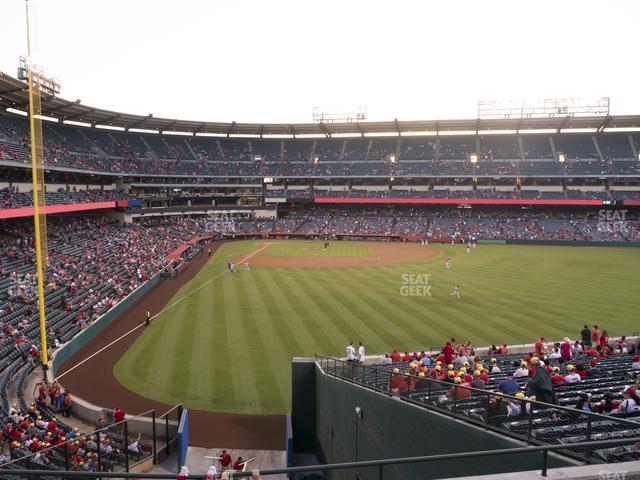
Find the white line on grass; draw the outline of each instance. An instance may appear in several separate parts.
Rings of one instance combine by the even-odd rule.
[[[55,378],[58,380],[64,376],[77,368],[127,336],[145,325],[145,323],[141,323],[89,356],[79,362]],[[230,271],[224,269],[224,271],[215,276],[200,286],[192,292],[168,306],[156,314],[150,317],[150,320],[152,320],[180,303],[190,297],[203,288]],[[272,243],[268,243],[254,251],[238,262],[240,265],[249,259],[258,254],[267,248],[272,245]]]

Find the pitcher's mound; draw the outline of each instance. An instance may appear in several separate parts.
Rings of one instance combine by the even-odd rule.
[[[372,256],[328,256],[324,257],[312,256],[284,256],[262,255],[255,256],[250,260],[251,266],[264,267],[276,267],[285,268],[289,267],[302,268],[325,268],[370,267],[410,263],[435,257],[440,253],[434,248],[413,243],[376,243],[370,245]]]

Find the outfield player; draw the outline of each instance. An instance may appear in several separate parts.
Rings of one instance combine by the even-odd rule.
[[[449,258],[447,258],[445,262],[445,268],[448,270],[452,269],[451,268],[451,259]]]
[[[453,296],[456,297],[459,301],[460,297],[461,299],[459,291],[459,286],[457,285],[455,285],[453,290],[450,294],[450,296]]]
[[[245,271],[250,271],[250,267],[248,263],[249,262],[245,262],[244,264],[245,268]]]

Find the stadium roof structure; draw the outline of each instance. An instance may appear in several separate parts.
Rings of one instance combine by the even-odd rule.
[[[424,135],[514,133],[530,131],[547,130],[559,133],[579,133],[624,130],[640,130],[640,115],[610,116],[575,116],[548,118],[433,120],[417,121],[400,121],[333,123],[277,123],[273,124],[197,121],[161,118],[152,115],[138,115],[101,109],[84,105],[80,100],[68,100],[42,93],[42,115],[53,118],[62,123],[81,124],[96,128],[112,128],[120,130],[146,131],[153,133],[211,136],[282,137],[314,136],[323,137],[343,136]],[[28,91],[26,83],[0,71],[0,105],[5,109],[28,111]]]

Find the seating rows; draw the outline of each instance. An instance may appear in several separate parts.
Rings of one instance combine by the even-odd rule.
[[[125,173],[181,175],[256,176],[286,176],[463,175],[590,175],[637,174],[640,170],[632,145],[640,146],[640,139],[621,134],[580,135],[482,136],[408,138],[290,139],[286,140],[190,137],[180,138],[78,128],[45,123],[44,132],[45,163],[50,166],[62,166],[94,171]],[[28,130],[26,120],[0,115],[0,159],[27,163],[29,156]],[[567,161],[563,165],[556,161],[551,145],[553,140],[556,152],[564,153]],[[478,163],[469,162],[471,153],[478,155]],[[601,157],[595,143],[600,145]]]
[[[241,233],[254,235],[271,234],[311,234],[321,236],[352,235],[398,235],[412,240],[447,241],[466,241],[474,239],[617,241],[640,241],[640,221],[635,213],[625,212],[625,218],[612,221],[602,218],[600,212],[591,212],[580,210],[529,210],[485,208],[464,209],[448,208],[404,208],[400,207],[343,209],[337,208],[317,208],[303,207],[282,214],[277,220],[246,220],[240,223],[229,220],[224,233]]]
[[[60,189],[54,192],[47,191],[45,198],[45,205],[58,205],[99,202],[115,201],[128,198],[128,196],[115,190],[90,189],[86,190],[68,190]],[[33,205],[33,192],[23,192],[11,187],[0,189],[0,209],[28,207]]]

